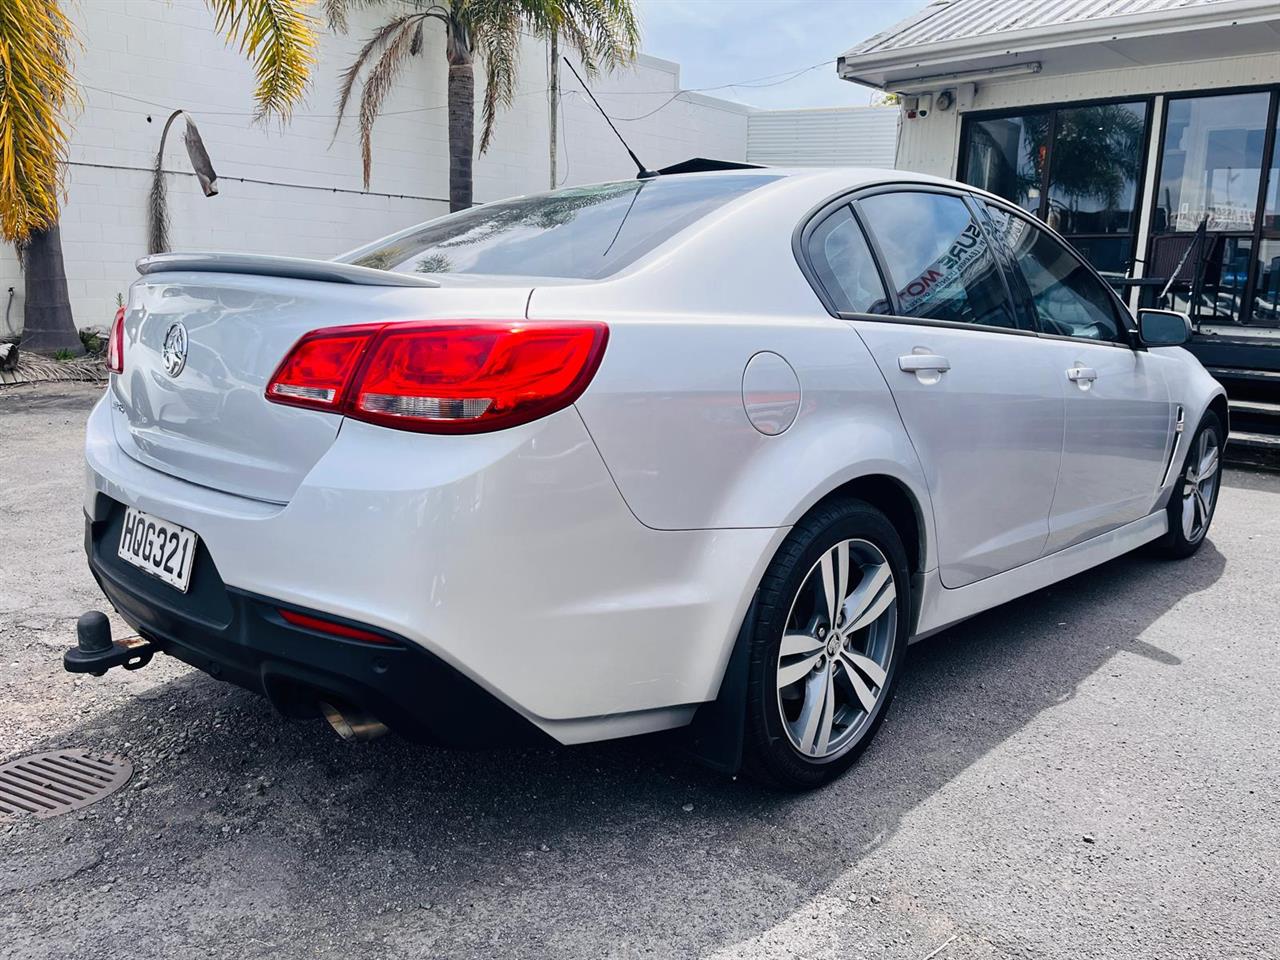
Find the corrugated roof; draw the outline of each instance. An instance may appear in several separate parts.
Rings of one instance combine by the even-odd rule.
[[[1152,15],[1167,11],[1208,6],[1232,0],[935,0],[916,14],[848,50],[847,57],[981,37],[1007,32],[1129,16]]]

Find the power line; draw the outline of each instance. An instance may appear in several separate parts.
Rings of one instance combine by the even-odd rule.
[[[786,74],[774,74],[769,77],[757,78],[757,81],[747,81],[722,85],[714,87],[683,89],[677,91],[663,103],[652,110],[634,117],[610,117],[610,119],[620,122],[632,122],[646,119],[661,111],[685,93],[700,93],[712,90],[743,87],[757,89],[783,84],[811,71],[835,62],[834,60],[829,60]],[[771,82],[756,82],[771,79],[771,77],[783,77]]]
[[[733,88],[745,88],[756,89],[780,85],[811,71],[836,62],[831,59],[799,69],[716,85],[697,88],[681,88],[674,92],[668,89],[646,90],[602,91],[601,96],[653,96],[671,93],[670,99],[659,107],[639,117],[610,119],[633,121],[651,116],[685,93],[704,93]],[[171,110],[173,105],[81,82],[84,88],[161,110]],[[448,110],[448,104],[442,104],[382,112],[379,116],[399,116]],[[256,112],[196,109],[189,112],[202,116],[253,118],[257,116]],[[340,117],[337,113],[326,114],[309,113],[295,115],[294,119],[336,120]],[[548,88],[518,92],[515,97],[536,96],[548,93]]]
[[[263,185],[325,192],[394,199],[407,199],[448,203],[446,198],[400,193],[389,193],[320,185],[275,181],[257,178],[218,174],[218,179]],[[153,174],[153,169],[146,167],[115,164],[96,163],[84,161],[66,161],[67,166],[115,170]],[[195,173],[188,171],[164,169],[162,174],[195,177]]]

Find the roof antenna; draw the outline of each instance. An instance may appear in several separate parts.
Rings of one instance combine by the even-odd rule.
[[[649,169],[644,166],[619,132],[613,122],[596,99],[594,95],[567,57],[561,56],[565,63],[573,73],[580,84],[626,150],[630,157],[637,167],[638,171],[637,179],[646,180],[658,177],[659,173]]]

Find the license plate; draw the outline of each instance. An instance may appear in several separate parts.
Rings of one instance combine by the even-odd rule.
[[[118,549],[118,556],[128,563],[160,579],[185,593],[188,589],[198,538],[193,531],[131,507],[126,510],[124,525]]]

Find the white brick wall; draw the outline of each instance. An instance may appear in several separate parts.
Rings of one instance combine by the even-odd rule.
[[[154,154],[168,110],[181,106],[193,114],[219,175],[220,195],[206,200],[193,176],[167,178],[173,249],[226,249],[327,257],[415,222],[447,212],[447,132],[444,107],[446,70],[441,32],[428,28],[423,53],[405,68],[377,126],[370,194],[361,192],[359,147],[350,118],[332,145],[336,77],[382,19],[377,13],[359,12],[347,37],[325,33],[313,89],[288,126],[252,124],[252,76],[246,61],[213,33],[211,15],[202,0],[85,0],[67,5],[85,43],[74,57],[84,105],[74,124],[62,217],[63,245],[73,311],[80,326],[110,323],[116,296],[135,277],[133,262],[146,251],[145,206]],[[548,184],[547,54],[544,45],[527,39],[521,47],[521,79],[514,105],[500,116],[496,141],[475,166],[475,195],[478,202],[545,189]],[[697,155],[745,159],[749,107],[689,93],[649,119],[617,124],[642,159],[652,168]],[[633,175],[631,161],[565,70],[560,172],[563,183],[574,184]],[[592,81],[597,95],[611,115],[632,118],[656,109],[680,87],[677,65],[643,56],[631,70]],[[0,298],[11,285],[16,291],[9,324],[21,327],[22,278],[11,247],[0,250]],[[178,120],[166,148],[166,169],[189,170]],[[240,182],[239,177],[329,188],[318,190]]]

